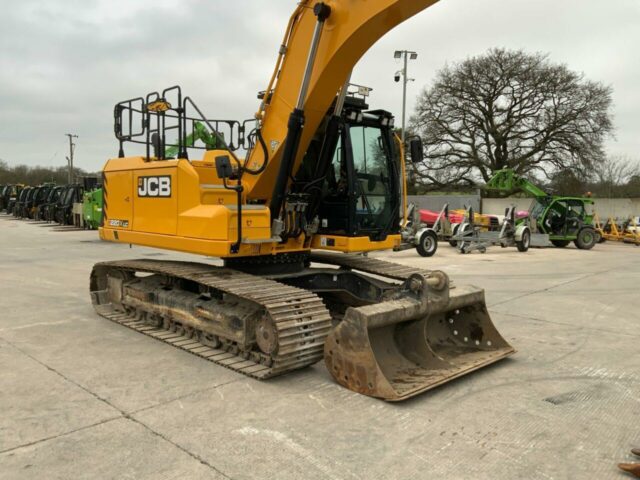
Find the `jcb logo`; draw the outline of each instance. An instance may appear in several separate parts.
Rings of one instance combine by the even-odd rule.
[[[146,177],[138,177],[138,197],[171,197],[171,176],[150,176]]]

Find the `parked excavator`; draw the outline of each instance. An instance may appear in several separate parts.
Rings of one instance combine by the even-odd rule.
[[[514,354],[514,350],[497,331],[488,314],[483,290],[472,286],[452,285],[446,273],[399,265],[355,253],[390,250],[401,243],[401,213],[406,210],[404,157],[405,147],[394,134],[394,118],[388,111],[368,108],[365,98],[349,91],[349,74],[359,59],[386,31],[437,2],[433,0],[302,1],[291,15],[273,74],[254,119],[243,122],[207,119],[193,101],[176,87],[118,103],[114,111],[119,156],[106,162],[103,172],[103,222],[99,230],[102,240],[181,251],[223,259],[224,265],[143,259],[105,262],[93,266],[90,289],[95,310],[103,317],[251,377],[265,379],[308,366],[324,358],[328,370],[338,383],[356,392],[390,401],[403,400]],[[195,122],[202,123],[217,140],[215,150],[185,141]],[[422,161],[422,143],[416,139],[408,145],[413,161]],[[125,146],[142,149],[142,156],[125,156]],[[197,161],[188,159],[199,146],[203,157]],[[167,148],[177,147],[176,159],[166,157]],[[177,145],[168,145],[165,139],[177,136]],[[236,152],[247,150],[244,160]]]

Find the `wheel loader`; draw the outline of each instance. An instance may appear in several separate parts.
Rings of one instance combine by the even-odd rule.
[[[254,118],[242,122],[207,118],[191,98],[175,87],[117,103],[114,110],[118,157],[108,160],[103,169],[103,213],[99,236],[106,241],[173,250],[222,259],[224,265],[143,259],[96,263],[91,274],[90,293],[97,314],[129,328],[256,379],[267,379],[312,365],[322,359],[336,382],[356,392],[390,401],[401,401],[514,354],[514,350],[493,326],[481,288],[452,284],[444,272],[400,265],[359,254],[393,249],[401,243],[401,212],[406,211],[404,145],[394,134],[394,118],[388,111],[368,106],[365,88],[349,86],[350,73],[360,57],[387,31],[436,2],[432,0],[299,1],[288,24],[273,74],[267,88],[258,95],[261,104]],[[187,141],[198,123],[205,126],[216,142]],[[407,146],[414,162],[422,160],[422,143],[416,139]],[[125,149],[141,153],[127,156]],[[176,159],[166,155],[174,148]]]

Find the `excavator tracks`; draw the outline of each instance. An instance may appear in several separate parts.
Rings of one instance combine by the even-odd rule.
[[[266,379],[306,367],[324,358],[328,371],[338,383],[353,391],[389,401],[402,401],[511,355],[515,351],[493,325],[485,304],[483,290],[464,285],[451,292],[448,278],[443,272],[423,270],[360,256],[319,252],[311,254],[309,261],[336,267],[340,270],[313,268],[292,274],[254,275],[230,268],[203,264],[150,260],[115,261],[96,264],[91,275],[91,296],[96,312],[105,318],[235,371],[257,379]],[[363,272],[399,283],[369,278]]]
[[[320,298],[312,292],[282,284],[273,280],[225,268],[202,264],[147,260],[132,260],[97,263],[94,267],[91,280],[91,295],[96,312],[105,318],[225,367],[257,379],[266,379],[311,365],[322,359],[325,340],[331,329],[331,316]],[[214,290],[223,294],[252,302],[261,309],[270,320],[278,347],[274,353],[266,354],[258,348],[244,349],[236,343],[221,338],[212,343],[201,330],[181,327],[180,322],[160,321],[145,309],[125,307],[117,302],[111,302],[104,288],[108,282],[107,276],[116,274],[132,277],[136,274],[152,274],[194,282],[207,290]]]
[[[418,274],[427,276],[431,274],[430,270],[411,267],[395,263],[355,254],[347,254],[313,251],[310,256],[310,261],[320,263],[335,265],[344,268],[356,270],[371,274],[396,280],[404,281],[410,278],[413,274]],[[449,288],[453,288],[453,282],[450,282]]]

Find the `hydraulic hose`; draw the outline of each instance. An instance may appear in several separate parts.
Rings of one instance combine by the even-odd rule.
[[[252,175],[257,175],[263,172],[266,168],[268,163],[269,157],[269,153],[265,142],[262,135],[260,128],[257,128],[255,134],[260,145],[263,151],[264,157],[262,164],[259,168],[254,170],[249,168],[246,164],[242,170]],[[248,152],[246,158],[249,159],[251,152]]]

